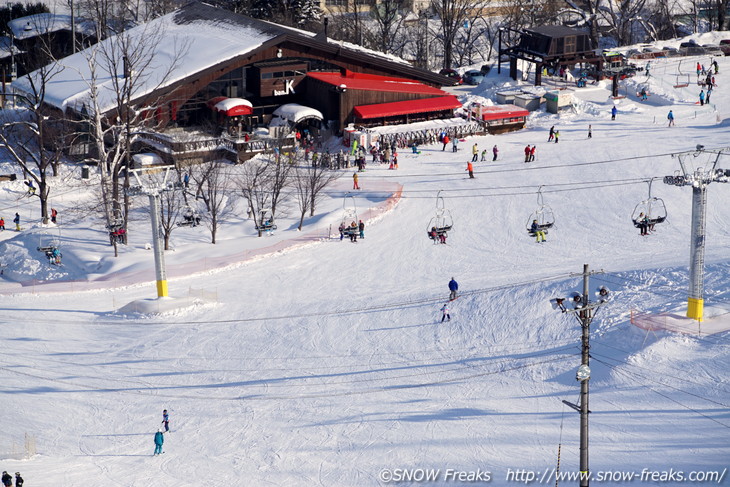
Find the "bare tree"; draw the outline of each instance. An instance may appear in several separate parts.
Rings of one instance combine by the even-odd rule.
[[[23,59],[26,74],[23,78],[24,89],[28,104],[28,109],[23,119],[3,124],[0,134],[0,139],[13,159],[23,170],[26,177],[33,181],[37,189],[36,195],[40,197],[40,208],[43,222],[47,223],[49,218],[48,205],[50,190],[47,179],[49,168],[57,175],[57,163],[61,156],[63,148],[62,140],[54,136],[53,124],[63,125],[62,119],[50,122],[46,106],[44,104],[47,86],[64,68],[53,59],[49,42],[53,41],[52,36],[39,36],[39,44],[36,50],[28,53]],[[31,21],[37,24],[33,27],[40,32],[49,32],[50,17],[36,17]],[[36,66],[41,66],[33,71],[29,71]]]
[[[190,176],[196,188],[196,195],[204,202],[207,212],[206,218],[204,220],[211,233],[211,243],[215,245],[219,226],[233,213],[235,202],[235,193],[227,188],[225,170],[228,164],[222,161],[212,161],[190,167]]]
[[[398,34],[404,30],[404,24],[406,17],[407,5],[405,0],[382,0],[373,5],[370,10],[370,17],[374,22],[374,26],[368,37],[368,47],[384,53],[399,54],[407,42],[407,37]]]
[[[271,202],[271,193],[268,189],[268,185],[269,171],[267,163],[257,158],[245,162],[242,168],[242,171],[236,182],[242,196],[247,199],[250,212],[255,219],[259,237],[263,236],[263,229],[264,225],[263,216],[263,210],[270,208]]]
[[[129,172],[123,169],[131,168],[131,145],[136,133],[143,131],[150,122],[144,115],[159,107],[160,99],[145,98],[146,93],[155,92],[165,84],[185,53],[186,46],[174,46],[172,59],[161,66],[158,62],[156,49],[163,41],[165,33],[156,25],[146,24],[133,31],[125,31],[90,47],[82,52],[87,66],[78,73],[88,87],[87,95],[76,108],[88,129],[91,141],[100,171],[102,199],[107,227],[123,228],[126,238],[129,203],[129,197],[123,189],[129,186]],[[149,86],[151,78],[155,80],[153,85]]]
[[[172,233],[178,226],[177,224],[180,218],[182,208],[184,208],[185,204],[181,190],[175,190],[171,191],[163,191],[160,195],[160,225],[164,242],[164,250],[169,250],[169,244]]]
[[[474,2],[467,0],[431,0],[431,7],[440,20],[440,33],[438,37],[442,44],[443,52],[443,68],[451,68],[453,63],[454,45],[458,31],[463,26],[464,21],[468,19],[469,13],[474,6]]]
[[[299,214],[300,218],[298,228],[301,231],[306,214],[310,211],[310,216],[314,216],[316,204],[320,198],[322,190],[339,177],[339,172],[329,170],[319,165],[313,167],[309,164],[301,165],[302,161],[296,160],[297,165],[292,176],[294,192],[298,206]]]
[[[608,32],[613,36],[618,45],[627,45],[633,43],[633,37],[634,27],[641,15],[644,11],[646,0],[625,0],[619,3],[607,2],[601,10],[602,16],[608,28]]]

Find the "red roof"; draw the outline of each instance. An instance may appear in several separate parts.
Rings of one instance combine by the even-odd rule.
[[[446,95],[444,91],[421,83],[417,81],[407,79],[351,72],[347,71],[345,76],[339,73],[329,72],[308,72],[307,76],[334,86],[338,86],[345,85],[347,89],[358,90],[411,93],[437,95]]]
[[[438,97],[388,103],[354,106],[354,116],[361,119],[369,119],[401,115],[432,112],[453,109],[463,106],[454,95]]]
[[[508,118],[523,117],[529,116],[529,111],[514,105],[495,105],[493,106],[481,106],[482,120],[488,121],[489,120],[499,120]],[[479,107],[474,107],[472,113],[478,117]]]

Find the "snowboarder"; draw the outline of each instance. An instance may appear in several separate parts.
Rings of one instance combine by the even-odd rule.
[[[448,135],[444,135],[442,139],[443,145],[442,151],[445,151],[445,149],[451,140]]]
[[[611,110],[611,119],[614,120],[615,120],[617,113],[617,109],[615,105],[614,105]]]
[[[529,161],[532,162],[535,160],[536,146],[534,144],[530,150],[530,156]]]
[[[442,307],[441,309],[442,313],[442,318],[441,322],[443,323],[445,320],[450,321],[450,316],[448,307],[448,303],[445,303]]]
[[[531,145],[530,147],[529,143],[525,148],[524,151],[525,155],[525,159],[524,161],[525,163],[529,162],[530,158]]]
[[[448,285],[450,292],[449,300],[452,301],[456,299],[457,298],[458,284],[455,280],[453,276]]]
[[[24,481],[19,472],[16,472],[15,475],[15,483],[16,487],[22,487],[24,482]]]
[[[359,236],[362,240],[364,237],[364,231],[365,225],[363,221],[361,220],[359,220],[358,231],[359,229]]]
[[[155,434],[154,436],[155,450],[153,455],[163,454],[162,448],[164,441],[164,436],[162,432],[161,427]]]
[[[1,479],[2,481],[3,486],[8,487],[12,487],[12,477],[6,472],[8,471],[3,471]]]
[[[165,409],[164,408],[162,415],[163,413],[163,417],[162,424],[164,424],[165,430],[165,432],[169,432],[169,418],[168,411]]]
[[[497,145],[495,144],[492,150],[493,154],[493,161],[496,161],[498,156],[499,151]]]
[[[473,170],[473,166],[471,162],[468,162],[466,171],[467,170],[469,174],[469,178],[474,178]]]
[[[667,116],[668,122],[669,120],[668,127],[672,127],[674,124],[674,116],[672,110],[670,110]]]
[[[704,90],[701,90],[699,96],[699,102],[701,106],[703,106],[705,101],[705,94]]]
[[[361,190],[359,189],[361,189],[358,183],[358,176],[356,171],[354,174],[353,172],[353,189]]]
[[[534,233],[536,237],[536,243],[541,243],[545,242],[545,233],[540,227],[536,219],[532,221],[531,229],[531,233]]]
[[[20,231],[21,230],[20,221],[20,217],[19,213],[16,212],[13,222],[14,223],[16,224],[16,231]]]
[[[472,148],[472,152],[473,156],[472,158],[472,162],[477,162],[478,160],[479,151],[478,149],[478,145],[479,144],[475,143]]]
[[[555,132],[555,127],[553,126],[551,126],[549,133],[549,137],[548,142],[550,142],[553,140]]]

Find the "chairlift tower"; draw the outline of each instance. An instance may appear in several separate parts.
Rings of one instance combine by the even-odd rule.
[[[729,152],[730,148],[716,149],[706,149],[701,145],[697,145],[696,150],[673,154],[679,161],[681,169],[673,175],[664,177],[664,183],[676,186],[692,186],[692,204],[690,258],[690,282],[687,312],[687,317],[699,321],[703,321],[703,290],[707,187],[712,182],[727,182],[730,175],[730,170],[716,169],[717,164],[721,156]],[[702,156],[702,161],[696,160]]]
[[[126,191],[129,196],[143,194],[149,196],[152,230],[153,246],[156,274],[156,284],[158,297],[168,297],[168,290],[162,241],[162,232],[160,228],[160,197],[163,192],[178,190],[182,186],[178,183],[173,183],[168,181],[168,177],[173,166],[158,167],[153,168],[142,168],[129,170],[136,180],[137,185],[131,185]],[[164,171],[161,182],[148,178],[143,182],[140,175],[144,173]]]

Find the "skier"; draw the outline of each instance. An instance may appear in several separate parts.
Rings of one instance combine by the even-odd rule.
[[[558,131],[560,130],[556,131],[554,135],[555,139],[555,143],[557,144],[559,140],[560,132]]]
[[[343,240],[344,236],[344,232],[345,228],[344,222],[342,223],[341,223],[338,230],[339,230],[340,236],[340,240]]]
[[[524,151],[525,155],[525,159],[524,161],[525,163],[529,162],[530,158],[531,145],[530,147],[529,143],[525,148]]]
[[[669,120],[668,127],[670,127],[674,125],[674,116],[672,110],[670,110],[667,116],[668,122]]]
[[[486,160],[487,151],[485,148],[481,153],[481,162],[485,162]]]
[[[553,126],[551,126],[549,133],[549,137],[548,142],[550,142],[553,140],[555,132],[555,127]]]
[[[365,225],[363,221],[361,220],[359,220],[358,231],[359,229],[359,236],[362,240],[364,237],[364,231]]]
[[[639,227],[641,236],[647,236],[648,234],[648,227],[649,229],[648,218],[644,215],[643,211],[639,216],[637,220],[637,223]]]
[[[535,234],[536,238],[536,243],[541,243],[545,242],[545,233],[540,227],[536,219],[532,222],[531,228],[531,232]]]
[[[414,154],[418,154],[418,147],[416,142],[413,142],[412,146],[411,144],[412,152]]]
[[[15,475],[15,483],[16,487],[22,487],[24,482],[24,481],[19,472],[16,472]]]
[[[163,417],[162,424],[164,424],[165,430],[165,432],[169,432],[169,418],[168,411],[165,409],[164,408],[162,415],[163,413]]]
[[[713,60],[712,63],[712,65],[714,69],[714,74],[718,74],[719,68],[718,69],[718,64],[716,60]]]
[[[458,138],[455,136],[452,140],[452,152],[457,152],[458,148]]]
[[[472,148],[472,152],[473,156],[472,158],[472,162],[477,162],[478,160],[479,151],[478,149],[478,145],[479,144],[475,143]]]
[[[444,320],[450,321],[450,316],[448,307],[448,303],[445,303],[442,307],[441,309],[442,313],[442,319],[441,321],[443,324]]]
[[[16,212],[13,222],[14,223],[16,224],[16,231],[20,231],[21,230],[20,223],[20,217],[19,213]]]
[[[155,433],[154,440],[155,446],[155,450],[153,455],[163,454],[162,448],[164,441],[164,436],[162,432],[161,428]]]
[[[349,232],[351,242],[357,242],[358,230],[358,225],[354,222],[356,221],[352,221],[350,225]]]
[[[697,76],[699,77],[702,72],[702,67],[700,63],[701,62],[697,62],[696,68]]]
[[[703,106],[705,101],[705,94],[704,90],[701,90],[699,96],[699,101],[701,106]]]
[[[8,471],[3,471],[1,479],[3,486],[8,487],[12,487],[12,477],[6,472]]]
[[[617,113],[617,109],[615,105],[614,105],[611,110],[611,119],[614,120],[615,120]]]
[[[592,138],[592,127],[589,123],[588,133],[588,137],[589,139]]]
[[[534,144],[530,150],[530,156],[529,161],[532,162],[535,160],[536,146]]]
[[[56,247],[54,247],[51,253],[51,262],[56,265],[60,265],[61,263],[61,255],[60,250]]]
[[[469,178],[474,178],[473,170],[473,166],[471,162],[468,162],[466,171],[467,170],[469,174]]]
[[[457,298],[458,284],[455,280],[453,276],[448,285],[450,292],[449,300],[452,301],[456,299]]]
[[[51,219],[52,223],[57,223],[57,210],[54,208],[52,208],[51,211]]]
[[[1,216],[0,219],[0,230],[3,231],[5,230],[5,222],[3,218]]]
[[[498,156],[499,151],[497,145],[495,144],[492,150],[493,154],[493,161],[496,161]]]
[[[353,172],[353,189],[357,189],[359,190],[361,189],[358,183],[358,176],[356,171],[354,174]]]
[[[445,151],[446,146],[448,145],[451,140],[448,135],[445,134],[442,139],[443,145],[442,151]]]
[[[645,88],[643,86],[640,92],[640,97],[642,101],[646,101],[647,99],[647,93]]]

